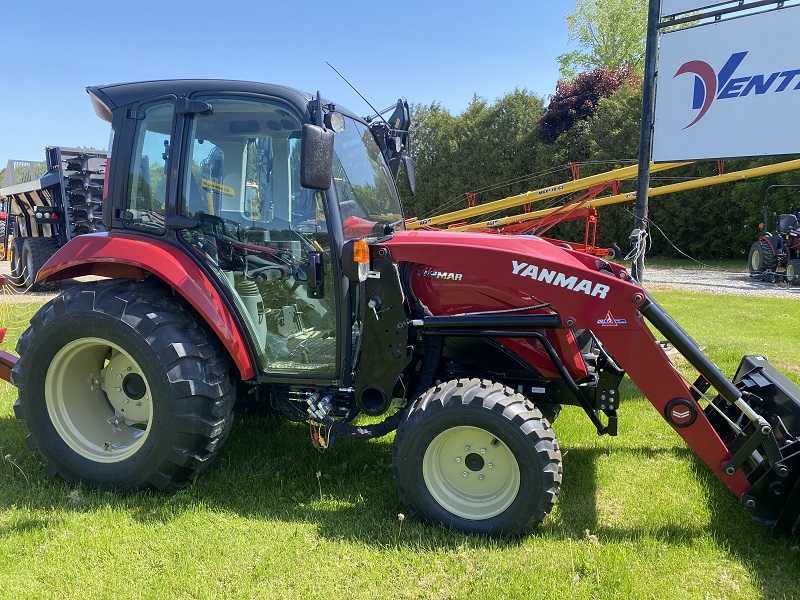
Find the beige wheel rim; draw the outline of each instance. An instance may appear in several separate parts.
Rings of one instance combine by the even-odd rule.
[[[436,436],[427,449],[423,458],[423,477],[429,491],[436,501],[450,513],[462,518],[474,520],[485,520],[499,515],[509,507],[517,496],[520,486],[520,472],[518,463],[510,449],[495,435],[481,428],[468,426],[459,426],[447,430]]]
[[[49,366],[45,380],[45,400],[48,413],[57,432],[70,449],[90,460],[102,463],[112,463],[124,460],[135,454],[147,440],[153,420],[153,407],[150,387],[137,362],[118,346],[100,338],[81,338],[66,345],[57,352]]]

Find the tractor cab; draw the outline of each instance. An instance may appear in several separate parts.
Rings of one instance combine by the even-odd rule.
[[[150,82],[89,89],[99,114],[111,119],[116,132],[110,181],[113,189],[106,207],[110,230],[157,237],[183,249],[206,271],[244,326],[250,354],[262,375],[346,380],[353,346],[357,346],[360,328],[346,318],[354,313],[349,304],[358,303],[358,289],[351,289],[339,268],[341,249],[346,240],[383,232],[385,226],[402,229],[404,221],[395,182],[385,157],[387,131],[377,141],[368,123],[334,105],[281,86],[224,82]]]

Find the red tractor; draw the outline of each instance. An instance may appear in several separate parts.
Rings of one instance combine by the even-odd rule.
[[[772,218],[775,225],[774,234],[765,229],[760,237],[751,247],[748,258],[748,265],[750,276],[761,281],[776,282],[786,282],[791,285],[800,285],[800,212],[793,209],[789,213],[781,214],[773,213]],[[763,209],[763,222],[761,227],[766,228],[769,214],[768,199],[770,191],[777,188],[800,187],[795,184],[779,184],[769,186],[766,191]]]
[[[562,480],[561,452],[551,425],[563,403],[580,406],[599,434],[617,434],[618,385],[626,372],[659,412],[740,499],[753,517],[782,532],[795,533],[800,509],[800,390],[759,356],[745,356],[732,384],[700,351],[695,343],[620,266],[531,237],[406,230],[395,181],[402,162],[413,188],[413,164],[406,155],[409,109],[402,100],[389,121],[366,121],[328,101],[284,87],[246,82],[182,80],[123,84],[88,88],[97,114],[113,126],[113,146],[106,173],[103,221],[108,231],[76,237],[60,249],[38,274],[41,281],[97,274],[102,280],[77,285],[43,306],[17,344],[18,358],[0,354],[0,372],[19,389],[15,412],[29,430],[29,444],[43,455],[50,475],[106,489],[180,489],[210,465],[230,431],[236,399],[259,403],[311,428],[314,445],[327,450],[341,437],[371,438],[394,430],[393,473],[401,499],[417,517],[468,532],[496,535],[527,533],[543,520],[557,500]],[[674,368],[645,322],[649,321],[700,373],[694,382]],[[353,423],[358,414],[370,415],[369,425]]]

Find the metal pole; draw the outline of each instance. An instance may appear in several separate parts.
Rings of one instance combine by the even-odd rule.
[[[660,14],[660,0],[649,0],[646,42],[646,47],[639,149],[636,207],[636,211],[631,239],[635,252],[632,260],[631,273],[635,279],[641,282],[644,274],[644,259],[646,243],[648,210],[648,191],[650,183],[650,166],[655,98],[655,87],[658,45],[658,26]]]

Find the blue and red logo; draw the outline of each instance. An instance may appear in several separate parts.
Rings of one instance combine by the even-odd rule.
[[[698,60],[687,61],[680,67],[673,77],[688,73],[695,74],[692,108],[700,111],[684,130],[694,125],[704,117],[715,100],[720,100],[748,96],[751,92],[755,95],[761,95],[771,92],[779,93],[785,91],[800,74],[800,69],[778,71],[768,74],[760,74],[738,77],[733,77],[749,51],[744,51],[731,54],[718,73],[706,62]],[[800,90],[800,82],[793,89]]]

